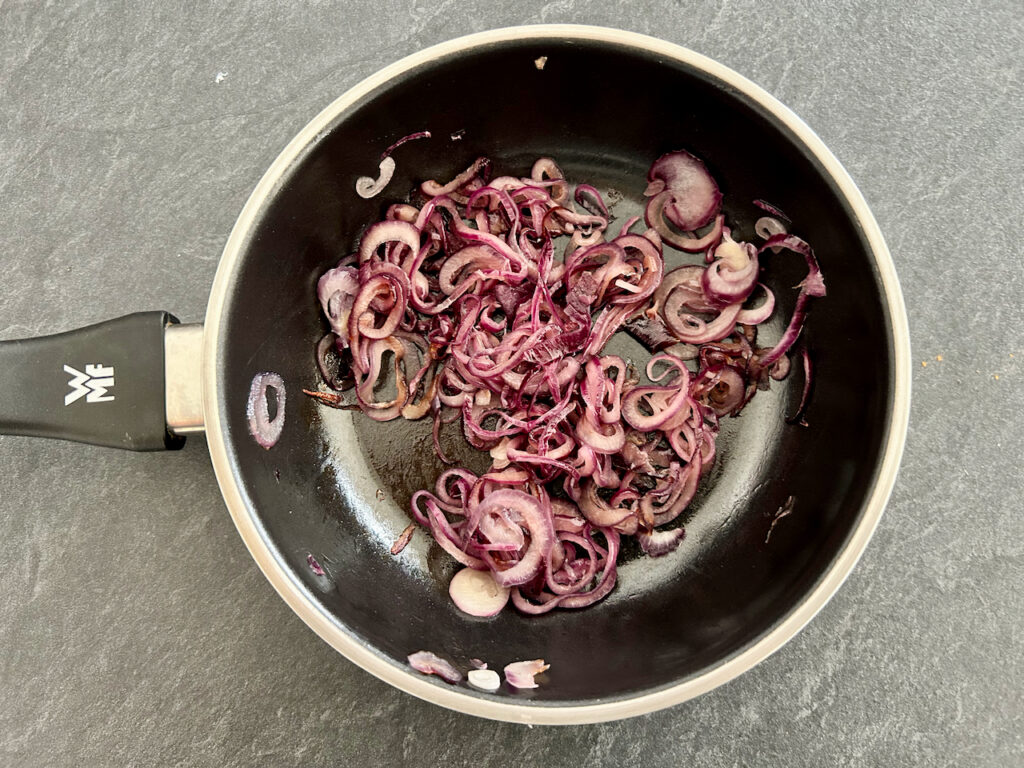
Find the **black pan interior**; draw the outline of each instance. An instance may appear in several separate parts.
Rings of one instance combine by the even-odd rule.
[[[536,690],[496,695],[544,704],[587,703],[635,695],[692,677],[747,647],[778,623],[823,576],[857,524],[876,473],[889,423],[893,375],[888,314],[866,242],[833,184],[791,135],[757,105],[700,72],[642,51],[592,41],[523,41],[483,47],[425,65],[380,88],[337,119],[290,170],[253,229],[223,313],[219,398],[238,479],[278,555],[347,631],[399,666],[410,652],[429,648],[465,667],[472,656],[499,667],[513,660],[542,657],[552,664],[545,683]],[[453,562],[420,531],[402,557],[391,557],[386,548],[408,521],[409,494],[432,485],[441,466],[432,455],[428,422],[377,424],[356,413],[322,410],[299,391],[318,388],[312,346],[325,330],[313,291],[318,275],[354,248],[364,227],[426,177],[447,180],[481,154],[492,157],[499,172],[526,173],[536,156],[553,155],[571,180],[619,190],[625,199],[614,211],[619,221],[640,207],[646,169],[662,152],[685,147],[703,158],[722,187],[728,219],[741,236],[752,237],[756,197],[769,200],[793,217],[795,231],[814,245],[827,279],[828,297],[817,302],[804,334],[818,372],[807,428],[784,423],[800,396],[800,366],[723,429],[718,462],[688,514],[688,536],[679,552],[658,561],[627,556],[613,596],[590,609],[526,618],[508,609],[492,620],[474,620],[457,612],[446,595]],[[255,372],[278,371],[287,382],[287,421],[280,444],[266,452],[248,436],[245,399]],[[396,176],[381,198],[365,201],[353,193],[356,177],[374,174],[380,153],[398,137],[426,129],[434,135],[396,150]],[[805,269],[797,256],[766,257],[765,275],[787,319]],[[796,506],[765,541],[772,515],[790,494]],[[307,565],[311,553],[327,572],[320,578]],[[625,345],[624,352],[641,361],[640,348]]]

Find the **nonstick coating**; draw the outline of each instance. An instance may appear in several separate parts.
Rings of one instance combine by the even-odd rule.
[[[473,656],[497,668],[517,659],[545,658],[552,668],[535,691],[501,690],[496,697],[522,703],[589,704],[636,696],[695,677],[748,647],[779,623],[819,583],[859,522],[881,461],[893,407],[894,357],[889,312],[868,244],[834,183],[784,126],[758,104],[685,64],[633,48],[600,41],[544,39],[487,44],[416,68],[378,89],[335,120],[292,165],[248,232],[243,259],[221,307],[217,388],[227,445],[244,501],[254,507],[275,554],[351,635],[397,666],[418,649],[434,650],[465,669]],[[647,167],[661,154],[683,147],[703,158],[723,190],[727,220],[742,238],[753,238],[754,198],[769,200],[793,217],[793,230],[812,244],[822,264],[829,296],[815,301],[803,338],[816,364],[816,381],[806,427],[784,423],[798,402],[803,375],[796,360],[790,377],[758,395],[739,418],[725,421],[717,462],[687,514],[687,537],[677,554],[657,560],[640,557],[628,546],[615,592],[589,609],[526,618],[509,608],[492,620],[477,620],[458,613],[446,595],[453,562],[421,530],[399,558],[386,550],[409,520],[409,497],[417,488],[431,488],[442,466],[432,455],[429,422],[376,424],[357,412],[325,411],[299,391],[319,388],[312,347],[326,329],[314,294],[317,276],[355,248],[363,228],[425,178],[447,180],[481,154],[490,157],[499,173],[526,174],[535,157],[554,156],[570,180],[622,192],[612,230],[641,205]],[[246,432],[246,399],[253,374],[265,370],[280,372],[287,384],[286,424],[280,444],[266,452]],[[763,257],[765,278],[781,306],[763,344],[778,337],[806,269],[798,255],[787,253]],[[364,201],[353,192],[357,177],[375,174],[380,153],[402,135],[425,129],[434,136],[398,148],[396,176],[380,198]],[[796,497],[794,511],[766,538],[773,514],[790,494]],[[641,348],[624,341],[620,350],[642,363]],[[309,554],[325,569],[322,578],[310,569]]]

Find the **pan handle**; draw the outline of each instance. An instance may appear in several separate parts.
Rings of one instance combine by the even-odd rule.
[[[0,433],[58,438],[139,451],[178,449],[184,444],[184,434],[202,430],[201,387],[200,371],[202,326],[181,324],[170,314],[162,311],[137,313],[56,335],[0,342]]]

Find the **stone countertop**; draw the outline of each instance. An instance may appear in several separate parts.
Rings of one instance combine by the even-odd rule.
[[[220,498],[202,437],[173,454],[143,455],[24,437],[0,437],[0,764],[15,766],[180,765],[482,765],[737,766],[944,765],[1007,766],[1024,761],[1024,524],[1022,520],[1024,433],[1024,283],[1021,181],[1024,177],[1023,15],[1014,1],[834,3],[648,0],[620,5],[585,0],[523,1],[499,9],[482,2],[217,2],[187,12],[154,0],[125,4],[0,2],[0,339],[43,334],[138,310],[166,308],[185,320],[201,320],[221,248],[251,188],[292,135],[335,96],[388,62],[464,32],[523,23],[583,21],[656,35],[714,57],[767,88],[814,127],[858,182],[889,241],[908,303],[915,366],[911,429],[900,477],[887,512],[856,571],[814,622],[778,653],[730,684],[673,709],[619,723],[569,728],[531,728],[477,720],[420,702],[385,685],[337,655],[288,610],[250,560]]]

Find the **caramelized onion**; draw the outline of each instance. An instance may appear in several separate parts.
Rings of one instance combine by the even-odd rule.
[[[481,157],[448,183],[427,180],[419,188],[420,199],[390,206],[384,219],[367,228],[357,250],[321,276],[316,292],[331,331],[318,343],[316,361],[326,385],[338,391],[353,385],[357,406],[375,420],[432,416],[434,448],[441,460],[441,427],[459,419],[469,444],[491,455],[491,467],[481,475],[458,467],[441,473],[434,489],[413,493],[412,516],[464,568],[451,580],[450,595],[461,611],[490,617],[509,601],[523,614],[582,608],[605,598],[615,587],[621,536],[635,536],[647,556],[665,557],[682,545],[685,528],[660,529],[683,515],[714,458],[720,418],[738,414],[756,391],[787,375],[790,349],[804,327],[810,298],[826,294],[818,262],[807,243],[788,232],[780,210],[756,200],[773,218],[758,221],[759,248],[739,238],[725,223],[719,188],[702,161],[684,150],[658,157],[648,173],[646,232],[633,232],[636,216],[611,236],[608,207],[597,189],[584,183],[573,188],[552,158],[540,158],[525,177],[490,176],[491,162]],[[773,316],[777,296],[760,282],[763,265],[787,249],[803,257],[808,267],[789,325],[774,347],[754,347],[757,326]],[[645,370],[649,383],[642,383],[630,362],[602,353],[606,342],[623,328],[654,353]],[[455,682],[462,674],[431,653],[410,656],[413,667]],[[515,687],[532,687],[542,660],[506,666],[506,680]],[[691,263],[665,272],[665,247],[703,254],[704,265]],[[805,390],[796,419],[805,408],[810,378],[809,356],[804,352]],[[281,425],[264,414],[261,444]],[[409,530],[394,544],[397,552],[408,542]],[[259,379],[253,391],[261,395],[269,380]],[[309,393],[331,403],[340,395]],[[284,389],[280,388],[279,411],[283,421]]]

